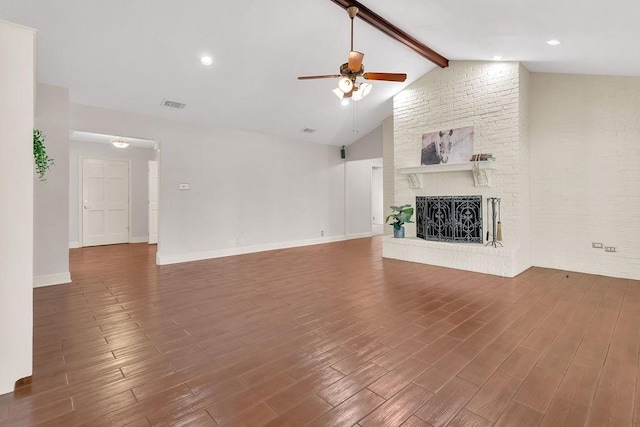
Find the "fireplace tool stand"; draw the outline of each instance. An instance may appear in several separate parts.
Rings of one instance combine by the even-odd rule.
[[[491,232],[487,231],[487,240],[488,242],[484,245],[487,246],[491,245],[494,247],[503,246],[500,240],[502,240],[501,231],[499,228],[499,221],[498,219],[500,210],[500,206],[501,198],[487,198],[487,213],[491,212]],[[489,240],[489,236],[491,236],[491,240]]]

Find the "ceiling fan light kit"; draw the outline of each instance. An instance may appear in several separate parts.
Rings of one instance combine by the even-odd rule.
[[[360,9],[354,5],[347,8],[347,12],[351,21],[351,47],[348,57],[348,61],[340,66],[340,74],[334,75],[299,76],[299,80],[321,79],[332,78],[340,78],[338,82],[338,87],[332,91],[340,99],[351,97],[355,101],[360,101],[369,94],[373,86],[369,83],[361,81],[364,80],[372,80],[396,82],[404,82],[407,76],[403,73],[389,73],[371,72],[365,73],[363,63],[364,53],[355,51],[353,47],[353,35],[354,19]]]
[[[338,81],[338,88],[344,93],[348,93],[352,91],[354,87],[354,82],[350,79],[346,77],[342,78]]]
[[[353,99],[354,101],[358,101],[364,98],[368,95],[371,90],[373,86],[371,83],[368,83],[364,82],[359,85],[358,90],[353,93]]]

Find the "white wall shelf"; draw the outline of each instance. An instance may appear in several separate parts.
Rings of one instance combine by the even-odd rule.
[[[476,187],[487,186],[491,186],[491,179],[492,171],[496,169],[496,161],[482,161],[475,162],[448,164],[443,164],[424,166],[397,169],[397,173],[401,175],[407,175],[409,182],[411,188],[422,188],[422,178],[424,174],[465,171],[471,171],[474,177],[474,182]]]

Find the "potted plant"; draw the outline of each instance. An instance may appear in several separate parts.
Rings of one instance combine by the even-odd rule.
[[[391,224],[394,228],[394,238],[405,238],[405,230],[403,225],[406,223],[412,223],[411,218],[414,212],[414,210],[410,204],[399,206],[391,206],[393,213],[388,216],[385,221],[387,224],[391,218],[392,220]]]

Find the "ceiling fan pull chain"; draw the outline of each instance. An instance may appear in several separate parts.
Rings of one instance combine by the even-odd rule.
[[[353,101],[352,106],[352,118],[353,116],[352,131],[354,133],[359,133],[358,128],[358,103]]]
[[[352,133],[355,133],[356,131],[356,119],[355,114],[356,116],[355,109],[357,108],[357,104],[354,102],[352,102]]]

